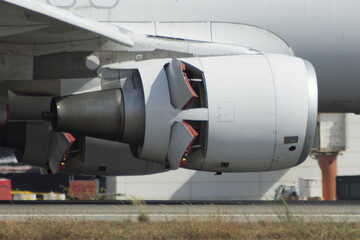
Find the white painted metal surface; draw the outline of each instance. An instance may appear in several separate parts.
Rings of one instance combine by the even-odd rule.
[[[271,165],[270,170],[277,170],[282,169],[292,164],[302,163],[308,155],[314,138],[317,118],[317,85],[315,72],[311,64],[304,62],[304,60],[297,58],[292,58],[282,55],[271,55],[266,57],[271,67],[273,76],[276,95],[276,135],[276,146],[273,160]],[[295,136],[299,136],[296,142],[286,142],[286,138]],[[295,147],[296,149],[291,151]]]
[[[190,64],[204,72],[205,84],[205,90],[208,97],[208,113],[201,109],[193,109],[193,116],[197,115],[194,111],[204,114],[208,114],[208,129],[206,135],[205,162],[199,169],[208,171],[229,172],[264,171],[281,169],[293,166],[303,161],[308,153],[314,134],[316,123],[316,107],[317,103],[316,90],[308,90],[316,85],[309,84],[317,79],[308,77],[309,70],[302,59],[280,55],[244,55],[224,57],[198,58],[183,58],[183,62]],[[171,128],[174,122],[181,122],[184,115],[181,110],[172,106],[167,77],[163,68],[171,59],[160,59],[138,62],[130,62],[110,65],[105,67],[112,69],[138,69],[144,88],[146,120],[144,143],[140,150],[140,158],[165,164],[167,157],[173,160],[169,151]],[[186,167],[198,169],[191,164]],[[170,164],[173,169],[178,168],[174,164]],[[185,111],[185,116],[192,116]]]
[[[208,143],[205,163],[201,169],[209,171],[258,171],[275,170],[293,166],[305,159],[313,139],[316,123],[316,108],[310,107],[317,104],[316,91],[309,91],[310,88],[317,87],[309,83],[317,79],[308,78],[308,69],[301,59],[278,55],[254,55],[250,56],[242,56],[211,58],[200,58],[200,64],[194,59],[188,60],[190,64],[199,68],[204,72],[208,97],[209,115]],[[307,127],[312,129],[306,142]]]
[[[261,55],[254,56],[222,58],[212,59],[201,59],[201,63],[205,76],[208,96],[217,96],[208,98],[209,112],[208,149],[203,169],[214,169],[221,172],[221,162],[229,162],[229,169],[236,169],[239,171],[246,171],[252,169],[269,169],[273,158],[276,123],[276,108],[275,95],[271,70],[265,57]]]
[[[184,38],[188,35],[195,39],[209,39],[209,24],[243,24],[257,28],[266,29],[285,41],[294,51],[296,55],[309,61],[313,64],[316,70],[320,89],[319,99],[324,111],[350,111],[359,107],[358,78],[360,74],[360,64],[358,43],[360,39],[360,32],[357,27],[360,23],[360,18],[357,10],[360,6],[360,2],[353,0],[346,1],[336,0],[323,0],[315,1],[297,0],[291,1],[283,0],[275,1],[261,0],[247,1],[225,0],[188,0],[174,1],[160,0],[155,3],[144,0],[135,0],[119,1],[118,4],[105,9],[89,0],[68,0],[70,4],[65,8],[74,13],[101,21],[115,23],[138,32],[147,33],[156,33],[156,26],[160,27],[161,33]],[[221,30],[221,36],[227,41],[237,41],[241,46],[241,31],[229,26]],[[63,7],[62,2],[53,0],[51,4]],[[195,29],[187,27],[189,23],[196,25]],[[109,3],[113,0],[104,0],[104,3]],[[233,38],[225,33],[234,34]],[[266,41],[273,37],[265,37]],[[43,2],[50,2],[46,0],[39,0]],[[244,36],[246,40],[249,36]]]
[[[69,95],[86,93],[91,92],[99,91],[102,89],[101,86],[101,78],[95,77],[97,78],[81,78],[75,79],[69,78],[60,80],[60,96],[65,96]]]
[[[308,77],[308,69],[302,59],[278,55],[241,55],[232,57],[202,58],[189,58],[181,60],[203,71],[205,79],[205,86],[208,98],[208,123],[206,160],[200,170],[225,172],[242,171],[264,171],[281,169],[293,166],[303,161],[308,153],[313,137],[312,131],[307,132],[308,127],[314,130],[316,123],[316,108],[310,107],[317,104],[316,91],[309,91],[311,81],[317,81]],[[175,121],[182,121],[182,110],[174,108],[171,104],[168,81],[163,67],[170,61],[168,58],[148,61],[114,64],[106,67],[113,69],[138,69],[143,85],[145,100],[146,122],[144,143],[140,151],[140,158],[161,163],[165,163],[168,154],[171,132],[171,127]],[[310,97],[310,92],[316,95]]]
[[[212,22],[211,25],[212,41],[231,44],[240,45],[248,47],[259,50],[266,53],[275,53],[287,55],[295,55],[291,47],[286,41],[275,34],[271,32],[261,28],[249,25],[236,23]]]
[[[144,144],[140,151],[140,158],[147,160],[164,163],[167,155],[170,139],[171,126],[174,118],[180,111],[173,107],[170,102],[170,96],[168,83],[165,71],[163,66],[170,61],[162,59],[160,60],[145,61],[140,63],[132,63],[116,65],[112,65],[111,68],[120,69],[138,69],[142,80],[145,100],[145,135]]]
[[[13,6],[12,11],[16,11],[20,15],[24,10],[38,16],[43,17],[42,21],[40,23],[41,27],[38,26],[34,28],[30,25],[27,29],[20,25],[20,29],[8,29],[8,32],[14,34],[18,33],[16,31],[24,32],[37,30],[43,28],[53,27],[59,32],[60,27],[67,28],[72,27],[80,29],[111,40],[126,46],[133,46],[134,44],[130,37],[114,26],[109,24],[99,22],[89,18],[80,17],[69,12],[52,6],[48,4],[43,4],[37,1],[31,0],[3,0],[0,4],[2,7],[7,6]],[[12,18],[10,14],[7,20],[14,23],[18,23],[19,19],[16,15]],[[50,34],[47,41],[56,41],[56,39]],[[54,25],[54,20],[58,21],[58,26]],[[31,21],[26,22],[25,19],[24,24],[31,24]],[[83,33],[79,31],[79,38]],[[46,39],[41,40],[46,42]]]

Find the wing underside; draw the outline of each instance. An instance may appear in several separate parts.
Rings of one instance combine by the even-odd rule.
[[[65,10],[58,8],[32,0],[0,0],[0,42],[12,44],[44,44],[70,42],[87,40],[99,38],[104,38],[121,44],[125,46],[133,46],[134,44],[130,36],[126,34],[126,30],[114,26],[110,24],[98,22],[94,20],[75,15]]]

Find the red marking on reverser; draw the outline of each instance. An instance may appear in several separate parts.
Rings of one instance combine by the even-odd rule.
[[[184,79],[187,85],[193,96],[192,97],[183,107],[182,109],[184,110],[185,109],[191,105],[198,96],[194,90],[193,89],[189,81],[186,73],[185,72],[186,68],[185,64],[181,62],[181,65],[183,73]]]
[[[189,124],[184,121],[183,122],[183,123],[186,127],[187,129],[193,137],[192,141],[190,143],[186,149],[186,150],[183,155],[187,154],[189,151],[194,142],[198,136],[199,135],[193,127]],[[184,166],[187,163],[186,160],[182,159],[181,158],[180,167]]]
[[[58,169],[59,171],[65,169],[66,165],[65,162],[71,149],[73,145],[76,140],[70,133],[65,133],[65,135],[70,144],[68,146],[63,156],[63,157],[60,162]]]

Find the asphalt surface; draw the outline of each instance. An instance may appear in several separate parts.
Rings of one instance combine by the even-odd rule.
[[[31,203],[27,202],[0,202],[0,220],[18,220],[41,219],[62,220],[66,219],[79,220],[111,221],[128,220],[136,220],[140,213],[143,212],[150,217],[151,220],[159,220],[163,221],[176,219],[183,220],[194,218],[202,220],[208,220],[215,217],[240,221],[277,220],[288,217],[300,217],[308,221],[312,220],[333,221],[360,222],[360,202],[289,202],[286,207],[283,203],[276,202],[256,201],[249,202],[154,202],[149,202],[144,205],[135,206],[127,202],[69,202],[65,203],[57,202],[35,202]]]

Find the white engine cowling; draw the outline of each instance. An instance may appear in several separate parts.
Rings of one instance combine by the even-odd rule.
[[[300,58],[281,55],[260,55],[251,55],[181,59],[182,64],[186,66],[185,74],[189,75],[189,83],[195,82],[200,86],[196,90],[188,89],[200,98],[198,103],[181,108],[182,104],[193,97],[187,91],[185,87],[173,82],[180,81],[176,76],[171,80],[172,72],[167,70],[171,60],[163,59],[139,62],[115,64],[107,66],[108,70],[137,69],[141,78],[145,103],[145,131],[143,145],[138,148],[138,157],[145,160],[168,164],[173,170],[180,166],[198,170],[222,172],[238,172],[267,171],[288,168],[299,164],[305,160],[310,150],[315,132],[317,112],[317,85],[315,71],[310,63]],[[198,140],[194,141],[198,134]]]
[[[61,97],[52,102],[52,112],[44,115],[52,121],[54,130],[73,133],[83,136],[89,136],[126,143],[130,144],[133,155],[140,159],[160,164],[169,169],[176,169],[180,167],[206,171],[225,172],[245,172],[277,170],[292,167],[304,161],[309,153],[315,133],[317,112],[317,85],[315,72],[311,64],[302,59],[290,56],[256,54],[218,57],[175,59],[161,59],[137,62],[113,64],[100,68],[98,72],[103,81],[102,89],[106,91]],[[75,172],[91,174],[93,168],[88,166],[97,166],[96,159],[91,158],[94,154],[87,148],[81,149],[80,157],[68,158],[64,170]],[[102,146],[104,150],[111,147],[110,141],[96,140],[85,137],[84,147]],[[120,168],[132,167],[130,162]],[[117,146],[111,152],[117,152]],[[112,134],[111,129],[118,132]]]
[[[310,63],[298,58],[280,55],[259,55],[255,56],[244,56],[200,59],[200,63],[205,74],[208,103],[209,115],[206,157],[202,160],[195,157],[193,167],[190,163],[187,167],[209,171],[226,171],[237,172],[268,171],[288,168],[303,162],[308,155],[313,141],[316,126],[317,108],[317,85],[315,71]]]

